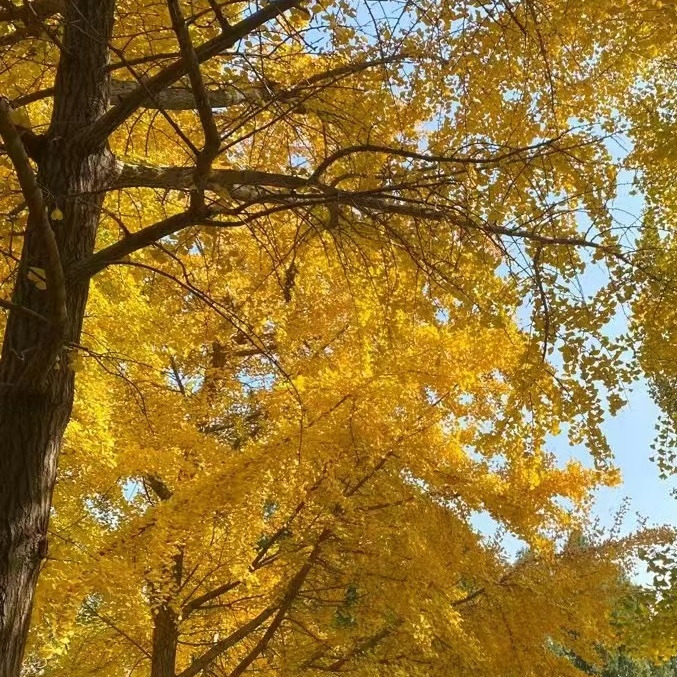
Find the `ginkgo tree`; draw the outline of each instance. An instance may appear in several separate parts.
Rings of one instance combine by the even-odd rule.
[[[306,245],[290,301],[287,302],[271,263],[261,264],[258,246],[247,233],[222,243],[217,257],[209,254],[214,242],[197,237],[205,280],[190,278],[202,289],[214,278],[210,293],[219,300],[225,292],[267,343],[256,349],[199,300],[175,292],[176,282],[139,264],[101,275],[90,300],[92,335],[108,337],[82,364],[75,417],[66,439],[51,527],[50,554],[38,588],[28,666],[51,675],[128,673],[194,676],[203,672],[238,675],[250,668],[274,672],[577,673],[567,660],[550,649],[554,642],[594,661],[596,644],[615,641],[609,620],[614,603],[625,590],[616,582],[624,553],[633,550],[635,540],[598,543],[588,550],[565,545],[581,517],[558,502],[564,499],[581,508],[596,483],[615,482],[615,474],[574,464],[558,467],[537,441],[569,409],[549,373],[531,363],[540,349],[508,323],[488,322],[473,306],[442,292],[432,298],[425,288],[428,280],[400,253],[383,263],[381,245],[352,250],[347,242],[341,258],[326,255],[327,241]],[[486,511],[531,545],[532,555],[512,565],[495,544],[487,543],[469,521],[473,512]],[[101,331],[111,321],[140,325],[134,362],[125,360],[131,337],[125,333],[111,338]],[[230,266],[248,271],[238,284],[225,284]],[[487,291],[504,283],[490,274],[475,281]],[[533,396],[533,419],[520,412],[525,396]],[[140,339],[154,326],[161,346]],[[440,306],[453,308],[454,320],[440,317]],[[459,260],[458,280],[474,262]],[[265,327],[274,318],[275,347]],[[125,369],[102,378],[101,367]],[[165,252],[164,274],[176,267]]]
[[[654,54],[652,41],[623,41],[644,19],[632,7],[563,3],[412,2],[155,0],[35,0],[0,3],[2,173],[2,307],[6,313],[0,371],[0,676],[19,675],[38,575],[46,561],[28,670],[152,675],[239,674],[247,670],[386,671],[505,674],[565,674],[576,669],[548,646],[559,642],[584,657],[609,630],[620,544],[601,550],[562,547],[596,485],[617,481],[599,424],[622,404],[622,383],[634,374],[623,361],[627,345],[604,334],[607,321],[634,289],[608,204],[616,191],[616,169],[598,131],[599,98],[635,79],[638,52],[628,48],[598,52],[606,38]],[[534,555],[513,566],[471,528],[471,515],[483,510],[530,545]],[[548,437],[563,429],[590,448],[595,469],[559,464],[547,452]],[[608,282],[591,297],[579,290],[578,277],[591,260],[606,263]],[[580,31],[589,18],[597,30]]]

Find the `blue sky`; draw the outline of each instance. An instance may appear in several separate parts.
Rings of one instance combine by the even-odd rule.
[[[605,423],[604,428],[615,456],[616,463],[622,471],[623,481],[621,486],[611,489],[603,489],[598,492],[594,513],[606,524],[610,524],[626,498],[630,502],[624,524],[628,531],[637,526],[637,515],[645,518],[652,524],[675,523],[677,516],[677,500],[671,496],[671,489],[677,486],[677,480],[661,480],[656,465],[648,459],[652,456],[651,447],[655,432],[654,428],[658,412],[649,395],[645,382],[640,382],[630,391],[628,405],[615,417]],[[586,458],[587,452],[583,449],[573,449],[566,444],[566,440],[556,440],[554,444],[555,450],[559,455]]]
[[[655,427],[659,412],[652,400],[645,381],[639,381],[626,391],[627,404],[617,415],[606,420],[603,427],[618,466],[622,474],[622,483],[619,487],[598,489],[591,516],[607,527],[613,526],[620,510],[625,509],[622,523],[623,533],[630,533],[642,526],[677,525],[677,498],[671,494],[673,490],[677,491],[677,476],[666,480],[660,478],[658,468],[650,459],[653,453],[651,447],[656,432]],[[611,207],[618,225],[627,228],[628,238],[632,239],[640,222],[643,205],[642,196],[631,193],[633,175],[623,171],[619,180],[618,196]],[[573,447],[569,445],[567,438],[565,434],[551,441],[550,448],[562,462],[574,457],[588,466],[592,465],[590,454],[583,446]],[[592,265],[580,280],[586,293],[592,293],[604,280],[605,275],[598,266]],[[498,525],[485,515],[479,514],[472,519],[476,528],[490,536],[495,533]],[[513,556],[524,544],[513,536],[505,534],[500,538],[508,554]],[[615,334],[627,331],[627,317],[620,312],[609,327],[609,331]],[[608,148],[617,160],[622,160],[628,149],[620,145]],[[637,570],[637,581],[650,584],[650,578],[645,571]]]
[[[661,480],[657,466],[649,460],[652,455],[651,447],[655,434],[655,426],[659,413],[649,394],[647,382],[640,381],[627,391],[628,404],[615,418],[610,418],[605,422],[604,429],[618,465],[622,472],[623,482],[619,488],[599,490],[594,512],[604,524],[610,524],[626,498],[628,502],[628,511],[624,521],[625,529],[629,531],[638,526],[638,518],[646,519],[648,525],[677,524],[677,499],[670,494],[677,485],[676,478]],[[618,195],[612,206],[613,214],[618,225],[627,228],[628,236],[632,239],[640,222],[644,203],[641,195],[632,193],[633,175],[625,170],[619,176]],[[609,150],[617,161],[622,161],[629,151],[630,144],[627,139],[620,138],[617,143],[610,143]],[[566,442],[555,441],[556,453],[565,455],[573,453],[584,458],[585,450],[567,448]],[[619,312],[610,330],[621,332],[627,330],[627,318]],[[595,271],[591,269],[591,277],[595,276]]]
[[[602,488],[597,491],[591,517],[605,527],[612,528],[620,511],[625,508],[622,523],[622,532],[628,534],[643,526],[675,525],[677,521],[677,499],[671,495],[672,488],[677,489],[677,477],[666,480],[660,479],[657,467],[650,459],[658,411],[649,394],[646,383],[638,382],[628,394],[628,403],[617,416],[606,421],[603,427],[615,456],[616,465],[621,469],[623,481],[621,485],[613,488]],[[477,513],[471,518],[475,528],[490,538],[498,535],[507,555],[513,557],[526,545],[517,538],[498,529],[498,524],[484,513]],[[591,466],[590,453],[583,447],[570,447],[565,434],[551,442],[551,449],[562,461],[574,457]],[[639,584],[651,585],[651,575],[639,564],[634,577]]]
[[[677,523],[677,499],[671,495],[671,490],[677,487],[677,478],[666,480],[660,479],[656,465],[648,459],[652,456],[651,446],[655,432],[654,428],[658,413],[644,382],[638,382],[628,394],[628,404],[618,415],[605,423],[604,428],[615,456],[616,463],[621,470],[624,481],[619,487],[598,489],[591,516],[608,528],[612,527],[620,510],[626,508],[622,523],[624,533],[631,533],[643,525],[654,526]],[[565,435],[552,441],[552,450],[563,460],[575,457],[590,466],[590,455],[584,447],[570,447]],[[497,523],[484,514],[476,514],[472,521],[476,528],[491,538],[497,533]],[[512,535],[501,533],[500,540],[509,556],[515,556],[525,544]],[[637,568],[634,578],[640,584],[651,585],[651,576],[641,565]]]

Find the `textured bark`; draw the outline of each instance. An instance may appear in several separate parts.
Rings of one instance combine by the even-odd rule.
[[[151,677],[175,677],[177,648],[179,635],[179,619],[177,613],[166,596],[156,600],[157,607],[154,612],[151,663]],[[176,590],[180,589],[183,575],[183,555],[180,551],[171,558],[169,573],[172,585]],[[146,476],[144,481],[155,493],[162,502],[171,499],[172,492],[162,479],[157,476]]]
[[[47,530],[60,448],[73,405],[74,377],[67,358],[69,344],[79,344],[89,287],[89,276],[106,265],[111,254],[130,247],[129,242],[92,256],[104,193],[113,186],[120,170],[107,147],[107,138],[141,106],[149,104],[158,97],[180,97],[183,106],[185,95],[172,88],[190,69],[180,58],[131,91],[116,95],[112,108],[108,58],[116,0],[35,0],[15,9],[18,23],[35,11],[40,18],[55,12],[63,13],[62,49],[53,90],[54,104],[51,124],[46,135],[32,138],[36,147],[24,149],[38,166],[37,183],[42,192],[38,213],[29,218],[11,302],[3,303],[9,313],[0,356],[0,677],[19,677],[34,594],[41,563],[47,555]],[[301,0],[273,0],[224,32],[195,49],[196,65],[225,51],[243,37],[298,4]],[[157,606],[152,667],[153,677],[174,677],[178,619],[169,605],[162,602]],[[197,215],[188,212],[144,230],[132,239],[131,251],[192,223]],[[49,264],[55,252],[66,285],[53,286],[40,290],[30,278],[31,269],[55,269]],[[55,329],[55,288],[63,290],[58,333]],[[43,200],[48,214],[63,214],[58,218],[44,218]],[[171,179],[184,184],[185,171]]]
[[[41,563],[47,553],[47,528],[60,446],[73,403],[74,375],[68,366],[63,345],[79,340],[89,286],[87,280],[70,281],[66,290],[66,324],[60,347],[49,346],[50,355],[44,355],[48,345],[44,336],[50,329],[27,313],[10,312],[0,358],[0,677],[19,676],[34,592]],[[50,212],[58,206],[65,218],[51,223],[64,270],[92,254],[103,194],[96,194],[109,181],[114,162],[105,147],[86,149],[73,139],[104,114],[109,102],[109,84],[106,69],[109,37],[112,31],[114,0],[72,0],[65,10],[64,48],[57,73],[53,118],[38,167],[38,179]],[[27,277],[30,267],[46,268],[45,233],[29,221],[12,302],[49,318],[49,294],[37,288]],[[29,367],[37,361],[41,364],[40,374],[33,376]]]
[[[148,187],[164,189],[189,190],[194,186],[194,167],[155,166],[120,164],[112,188],[119,189],[130,187]],[[217,169],[210,171],[206,184],[206,188],[215,192],[223,190],[232,191],[235,186],[270,187],[293,189],[307,187],[309,183],[307,178],[302,177],[255,170]]]
[[[248,102],[261,103],[274,97],[271,90],[263,85],[247,84],[239,86],[233,84],[209,92],[209,103],[212,108],[225,108]],[[189,88],[170,87],[153,95],[152,99],[146,102],[144,107],[168,110],[192,110],[196,108],[194,93]],[[138,88],[138,83],[134,81],[115,80],[112,84],[112,95],[111,100],[113,104],[118,103]]]
[[[176,614],[168,605],[163,605],[157,611],[154,617],[153,640],[151,667],[151,677],[175,677],[175,670],[178,636],[178,623]]]

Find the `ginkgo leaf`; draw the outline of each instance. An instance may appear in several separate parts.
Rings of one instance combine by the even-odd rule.
[[[312,13],[305,7],[300,5],[293,8],[292,13],[295,16],[305,21],[310,21],[312,17]]]
[[[27,274],[28,280],[32,282],[38,289],[43,290],[47,289],[46,280],[46,273],[43,268],[35,267],[30,267]]]
[[[73,1],[4,2],[2,91],[29,104],[35,134],[21,134],[29,164],[0,157],[4,304],[8,312],[2,370],[2,429],[22,481],[3,494],[0,543],[18,547],[22,568],[0,551],[0,578],[13,584],[5,617],[25,620],[39,572],[30,629],[12,628],[11,637],[29,636],[24,672],[60,677],[143,674],[161,664],[167,674],[239,674],[474,675],[575,674],[578,663],[593,665],[620,642],[619,601],[627,590],[627,565],[640,541],[650,557],[654,534],[607,540],[586,520],[596,490],[618,483],[603,428],[640,369],[627,363],[639,342],[641,366],[666,413],[658,458],[664,475],[674,465],[677,357],[675,196],[674,3],[599,0],[519,2],[309,2],[223,2]],[[27,292],[17,272],[55,252],[65,267],[49,296]],[[646,631],[647,655],[673,647],[675,613],[661,599],[645,604],[659,631]],[[629,166],[646,210],[630,238],[619,225],[616,207]],[[476,526],[481,512],[525,549],[516,557]],[[549,448],[563,430],[587,459],[569,461]],[[636,337],[618,337],[617,310],[631,307]],[[35,177],[54,229],[33,217]],[[45,270],[30,268],[27,284],[46,289]],[[671,580],[665,560],[654,560],[661,582]],[[617,133],[632,155],[608,144]],[[594,294],[580,289],[592,269]],[[23,485],[40,488],[40,495],[20,495]],[[39,545],[48,528],[51,553]],[[562,545],[583,533],[576,548]],[[25,108],[12,117],[22,127]]]
[[[83,356],[79,350],[71,350],[68,354],[68,365],[72,371],[77,373],[83,368],[84,364]]]

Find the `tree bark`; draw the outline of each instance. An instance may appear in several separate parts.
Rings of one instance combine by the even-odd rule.
[[[154,616],[153,639],[151,666],[151,677],[175,677],[178,636],[178,620],[175,611],[167,604],[163,604],[156,612]]]
[[[172,606],[172,599],[176,591],[180,589],[183,573],[183,554],[181,550],[176,554],[172,556],[169,571],[171,581],[170,588],[171,592],[166,591],[160,596],[158,605],[154,611],[153,620],[152,654],[151,659],[151,677],[176,677],[176,661],[179,633],[179,619],[178,614]],[[172,493],[159,477],[147,477],[146,481],[162,501],[170,500]]]
[[[0,677],[19,677],[37,577],[47,551],[47,529],[60,447],[73,404],[74,374],[68,365],[66,345],[79,342],[89,285],[85,278],[66,284],[66,329],[56,348],[45,340],[50,327],[24,312],[9,312],[0,359]],[[77,142],[78,135],[103,115],[109,103],[110,87],[107,74],[108,44],[112,30],[115,0],[70,0],[65,7],[63,48],[56,78],[53,118],[38,165],[37,179],[47,206],[62,265],[65,270],[93,253],[103,194],[101,190],[109,180],[114,163],[106,146],[92,148]],[[46,269],[45,233],[29,220],[12,302],[49,318],[49,293],[38,288],[29,277],[30,269]],[[40,364],[39,373],[29,366]]]
[[[227,84],[217,90],[209,91],[209,103],[212,108],[225,108],[244,103],[261,103],[273,98],[274,94],[262,84],[250,84],[244,83],[240,86],[233,84]],[[195,96],[190,88],[170,87],[154,95],[153,99],[147,102],[144,107],[175,111],[186,110],[196,110]],[[112,84],[112,103],[117,104],[138,88],[138,83],[132,80],[114,80]]]

